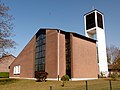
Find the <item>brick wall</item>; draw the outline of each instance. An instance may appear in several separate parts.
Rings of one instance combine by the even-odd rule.
[[[36,44],[35,46],[36,42],[36,37],[34,36],[25,47],[18,56],[12,64],[11,63],[10,70],[10,77],[14,77],[29,78],[34,78],[34,70],[35,56],[35,48]],[[15,75],[13,74],[13,70],[14,66],[18,66],[19,64],[21,66],[20,71],[20,75]]]
[[[83,39],[84,36],[81,37],[83,38],[78,37],[79,35],[76,37],[75,35],[74,37],[72,33],[70,34],[71,54],[71,74],[72,78],[97,78],[98,70],[97,61],[96,44],[95,42],[92,42],[88,40]],[[36,41],[36,37],[34,36],[22,51],[11,65],[10,68],[10,77],[14,77],[29,78],[34,78],[35,58]],[[46,30],[46,56],[45,67],[45,71],[48,72],[48,78],[55,78],[55,80],[58,76],[58,31],[57,29],[53,30],[51,29],[49,30],[50,29]],[[61,32],[59,36],[60,36],[59,39],[59,77],[61,77],[66,74],[66,57],[65,36],[65,32]],[[21,67],[20,75],[15,75],[13,74],[13,70],[14,66],[18,66],[19,64]]]
[[[62,34],[61,32],[60,37],[60,44],[59,42],[60,46],[59,45],[60,49],[59,52],[60,52],[59,56],[60,54],[59,58],[60,57],[59,61],[60,59],[59,63],[59,67],[60,71],[59,69],[60,74],[59,72],[60,78],[64,75],[66,75],[66,53],[65,40],[65,34]]]
[[[58,31],[56,30],[47,30],[46,37],[46,62],[45,67],[46,65],[46,70],[44,71],[48,72],[48,78],[57,78],[58,76]],[[64,74],[65,76],[66,70],[65,71],[66,67],[65,50],[65,35],[61,33],[59,36],[59,41],[60,39],[59,44],[59,48],[60,46],[59,51],[59,77],[62,77]]]
[[[97,73],[98,74],[97,57],[96,48],[96,44],[92,42],[76,37],[71,34],[71,38],[72,44],[71,42],[72,48],[72,58],[71,62],[72,66],[72,78],[96,78],[98,77]]]
[[[48,78],[57,78],[57,30],[47,30],[46,33],[46,58],[45,71],[48,72]]]
[[[12,55],[8,55],[4,56],[4,57],[0,59],[0,72],[9,72],[10,71],[9,67],[11,64],[15,59],[16,58]]]

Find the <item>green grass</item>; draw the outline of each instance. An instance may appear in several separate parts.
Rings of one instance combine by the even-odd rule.
[[[8,78],[9,76],[9,72],[0,72],[0,78]]]
[[[5,78],[7,79],[0,78],[0,90],[50,90],[50,86],[52,86],[52,90],[85,90],[85,81],[70,81],[66,82],[64,87],[60,86],[62,85],[62,82],[60,81],[53,81],[41,82],[37,82],[33,80],[27,80],[17,79],[13,79]],[[110,90],[109,87],[109,80],[105,79],[99,79],[97,80],[92,80],[88,81],[88,86],[89,90]],[[113,90],[120,90],[120,79],[119,79],[115,81],[112,81],[112,84]]]

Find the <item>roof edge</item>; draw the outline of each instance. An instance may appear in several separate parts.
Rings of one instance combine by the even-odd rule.
[[[84,16],[89,14],[95,11],[96,11],[104,15],[104,13],[103,13],[97,9],[95,9],[88,12],[89,13],[84,14]]]
[[[40,28],[38,32],[36,34],[40,32],[40,30],[57,30],[59,33],[59,31],[64,34],[69,33],[71,33],[75,36],[83,39],[86,40],[96,43],[97,40],[90,38],[80,34],[73,32],[67,32],[63,30],[59,29],[52,28],[54,29],[50,28]]]

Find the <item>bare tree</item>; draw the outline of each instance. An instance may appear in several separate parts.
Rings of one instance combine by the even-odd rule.
[[[113,45],[109,46],[111,47],[107,47],[107,58],[108,64],[111,64],[120,58],[120,49],[117,47]]]
[[[12,20],[14,19],[12,15],[8,14],[8,12],[10,9],[8,6],[4,5],[5,4],[0,1],[0,56],[1,54],[6,52],[6,49],[13,48],[15,48],[15,43],[16,45],[15,41],[12,40],[13,32],[12,34],[13,25]]]

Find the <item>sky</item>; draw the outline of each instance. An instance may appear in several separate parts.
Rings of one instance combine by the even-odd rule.
[[[18,56],[19,54],[38,30],[41,28],[52,28],[59,29],[70,32],[74,32],[78,33],[82,35],[86,35],[84,33],[84,14],[88,13],[89,11],[93,10],[93,8],[97,9],[103,13],[104,13],[105,22],[105,26],[106,42],[107,46],[114,45],[117,47],[120,47],[120,42],[119,38],[120,32],[120,22],[119,24],[120,18],[120,0],[2,0],[3,3],[11,8],[10,12],[9,10],[9,14],[13,15],[14,18],[13,23],[14,25],[13,32],[15,35],[16,36],[12,37],[16,42],[17,43],[16,48],[15,50],[10,50],[10,54],[11,52],[14,56]]]

